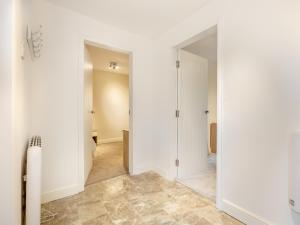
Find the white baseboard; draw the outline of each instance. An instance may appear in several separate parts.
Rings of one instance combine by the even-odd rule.
[[[268,221],[253,213],[248,211],[245,209],[225,199],[223,199],[221,204],[222,204],[221,208],[223,208],[221,210],[244,223],[248,225],[275,225],[269,221]]]
[[[134,166],[133,170],[131,175],[136,175],[147,172],[152,171],[153,171],[153,167],[150,165],[137,165],[139,166]]]
[[[48,192],[42,194],[42,203],[46,203],[52,201],[66,197],[76,194],[80,192],[80,187],[79,189],[78,185],[73,185],[69,186],[61,188]]]
[[[259,216],[225,199],[221,200],[221,205],[220,210],[221,210],[235,218],[248,225],[274,225],[274,224]],[[42,194],[42,203],[46,203],[52,201],[66,197],[71,196],[80,192],[80,187],[77,185],[73,185],[61,188],[48,192]],[[169,180],[170,180],[170,178],[165,170],[158,168],[152,169],[154,168],[149,165],[147,166],[143,166],[137,167],[134,171],[132,175],[135,175],[150,171],[153,171],[157,173],[163,177]]]
[[[244,223],[248,225],[273,225],[275,224],[271,222],[237,205],[225,199],[224,198],[221,202],[220,210],[221,210],[233,217]],[[174,180],[174,178],[171,178],[166,170],[159,168],[154,168],[153,171],[157,173],[166,179],[170,180]]]
[[[122,142],[123,141],[123,137],[114,137],[116,138],[101,139],[98,140],[97,144],[111,143],[116,142]]]

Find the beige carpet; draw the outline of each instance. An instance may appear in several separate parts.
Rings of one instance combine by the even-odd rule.
[[[113,143],[110,143],[98,145],[94,154],[93,167],[91,171],[87,180],[86,185],[88,185],[104,180],[124,174],[126,174],[126,171],[123,166],[123,143],[121,142],[117,142]]]

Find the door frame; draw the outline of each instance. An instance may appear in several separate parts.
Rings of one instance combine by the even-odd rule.
[[[178,61],[178,52],[179,50],[196,41],[200,40],[207,35],[214,32],[217,32],[217,153],[216,174],[216,204],[217,208],[222,209],[222,176],[223,178],[222,169],[222,156],[223,150],[222,146],[223,124],[223,65],[223,59],[221,55],[222,40],[221,39],[222,35],[221,24],[219,23],[215,23],[205,28],[200,30],[196,35],[181,42],[177,45],[174,48],[176,52],[177,56],[176,57]],[[176,93],[177,103],[176,107],[178,107],[178,97],[179,73],[180,68],[176,70],[177,75],[176,76],[177,81],[176,82]],[[179,146],[178,143],[178,118],[176,118],[177,123],[176,130],[177,128],[176,147],[176,152],[175,156],[178,157]],[[176,180],[178,175],[178,167],[176,167]]]
[[[133,56],[133,52],[130,50],[124,49],[108,44],[101,43],[93,38],[82,36],[79,43],[79,49],[78,76],[78,136],[78,192],[84,191],[85,186],[84,171],[84,119],[84,74],[84,62],[85,58],[84,53],[85,46],[86,44],[94,46],[100,48],[113,51],[127,54],[129,58],[129,110],[130,114],[129,115],[129,150],[128,148],[129,154],[129,174],[133,174],[133,114],[132,116],[133,108],[133,85],[132,78]]]

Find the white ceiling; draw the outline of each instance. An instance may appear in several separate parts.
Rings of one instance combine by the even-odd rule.
[[[215,31],[214,33],[207,36],[202,39],[195,42],[183,48],[185,50],[200,56],[206,58],[211,61],[216,62],[217,62],[217,34]]]
[[[86,45],[91,58],[93,64],[93,68],[96,70],[106,71],[116,73],[127,75],[129,74],[129,56],[126,54],[109,50],[92,46],[93,45]],[[118,66],[118,68],[114,70],[113,69],[109,67],[110,62],[116,62]]]
[[[78,12],[105,23],[133,33],[139,34],[150,37],[154,37],[161,34],[198,10],[209,0],[126,0],[52,0],[48,0],[50,1],[64,7]]]

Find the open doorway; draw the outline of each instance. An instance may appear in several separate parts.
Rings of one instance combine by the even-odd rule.
[[[178,49],[178,111],[178,129],[177,170],[177,177],[178,181],[205,196],[214,200],[216,199],[216,184],[217,172],[216,168],[217,140],[217,49],[217,26],[203,32],[196,37],[182,44]]]
[[[100,47],[91,43],[85,43],[85,65],[90,65],[89,68],[85,68],[84,87],[84,93],[85,109],[86,113],[85,120],[86,139],[85,144],[85,185],[89,185],[94,183],[124,174],[129,173],[129,146],[130,94],[129,76],[130,72],[129,54]],[[88,144],[92,140],[93,144]]]

